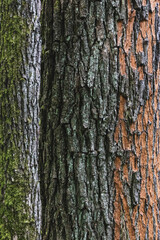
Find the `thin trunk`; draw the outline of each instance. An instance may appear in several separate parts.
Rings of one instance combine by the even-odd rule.
[[[40,26],[39,22],[40,8],[40,1],[11,1],[5,0],[0,2],[0,117],[0,206],[0,239],[10,240],[15,238],[22,239],[40,239],[40,207],[38,175],[37,163],[38,145],[38,131],[39,127],[38,112],[38,103],[40,80],[40,55],[41,45],[39,31]]]
[[[27,19],[27,23],[29,27],[29,33],[27,39],[27,44],[25,50],[22,51],[23,57],[23,72],[22,74],[25,79],[22,83],[22,91],[23,99],[21,103],[22,114],[21,117],[23,122],[23,126],[24,140],[23,138],[24,147],[23,151],[26,152],[28,151],[27,159],[28,163],[30,179],[30,184],[29,205],[31,209],[31,213],[33,218],[35,222],[36,235],[36,239],[41,239],[40,233],[41,229],[41,209],[40,188],[38,172],[38,156],[39,144],[38,140],[39,134],[39,101],[40,79],[41,50],[40,24],[41,2],[40,0],[28,0],[26,3],[28,4],[28,8],[24,12],[25,16]]]

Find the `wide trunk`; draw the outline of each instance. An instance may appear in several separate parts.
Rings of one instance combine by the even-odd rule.
[[[159,1],[145,0],[141,1],[133,0],[123,1],[103,0],[99,1],[77,0],[69,1],[55,0],[44,0],[42,12],[42,73],[41,96],[41,118],[40,159],[39,163],[41,179],[42,213],[42,234],[44,240],[71,240],[128,239],[160,239],[159,224],[160,192],[159,184],[160,174],[159,130],[160,122],[159,82],[160,78],[159,65],[160,47],[159,42],[160,34]]]

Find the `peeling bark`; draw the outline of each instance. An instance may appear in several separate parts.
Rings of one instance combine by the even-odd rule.
[[[159,75],[159,30],[160,23],[159,12],[160,8],[159,1],[109,1],[105,0],[99,1],[62,1],[58,0],[54,1],[43,1],[42,18],[42,60],[41,109],[40,154],[39,164],[41,183],[42,211],[42,235],[43,240],[100,239],[114,240],[121,239],[159,239],[159,161]]]
[[[124,56],[119,55],[120,67],[124,69],[120,77],[120,86],[124,86],[120,97],[118,122],[116,127],[114,139],[117,143],[118,151],[120,151],[115,162],[115,169],[114,180],[116,190],[115,212],[117,220],[115,226],[117,237],[116,239],[122,238],[123,232],[126,232],[130,239],[159,239],[160,235],[159,228],[159,179],[158,175],[159,171],[159,82],[160,78],[159,65],[159,28],[160,20],[158,12],[160,11],[159,1],[150,1],[138,7],[133,1],[132,8],[128,9],[128,18],[132,15],[132,21],[128,20],[127,24],[127,29],[122,27],[118,27],[118,40],[119,46],[124,52]],[[130,49],[126,43],[127,38],[132,39]],[[118,214],[116,211],[117,208],[121,209]],[[121,217],[122,213],[124,216],[124,221]],[[120,36],[124,36],[123,40]],[[133,11],[135,13],[133,18]],[[127,34],[129,31],[129,37]]]

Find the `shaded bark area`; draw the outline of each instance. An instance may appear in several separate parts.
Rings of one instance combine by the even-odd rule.
[[[37,164],[38,148],[38,133],[39,125],[38,112],[39,110],[38,103],[40,83],[40,58],[41,46],[39,30],[40,26],[39,20],[40,14],[40,1],[9,1],[5,0],[0,2],[0,239],[40,239],[40,199],[38,177],[38,168]]]
[[[118,49],[116,46],[116,16],[114,7],[110,2],[104,1],[74,1],[70,2],[52,1],[44,1],[43,6],[42,26],[43,36],[43,47],[41,97],[41,129],[40,152],[41,194],[42,195],[43,215],[42,223],[43,229],[43,239],[112,239],[113,235],[113,207],[114,189],[113,174],[114,154],[112,150],[113,132],[116,122],[118,98]]]
[[[42,78],[40,103],[41,107],[40,156],[39,164],[41,183],[42,211],[42,238],[46,240],[53,239],[57,240],[113,239],[159,239],[159,152],[159,14],[159,1],[153,1],[91,1],[62,1],[58,0],[54,1],[43,1],[42,16]]]

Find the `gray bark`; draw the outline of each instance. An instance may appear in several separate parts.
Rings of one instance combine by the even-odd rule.
[[[23,99],[21,103],[22,114],[24,123],[23,128],[24,137],[22,142],[25,142],[23,152],[26,152],[28,149],[28,161],[30,180],[30,184],[29,205],[31,208],[31,213],[35,221],[35,225],[37,233],[37,239],[41,239],[40,235],[41,227],[41,208],[40,189],[38,171],[38,166],[39,136],[39,102],[40,80],[40,75],[41,53],[41,47],[40,24],[41,2],[40,0],[33,1],[29,0],[27,1],[28,9],[23,13],[27,15],[27,20],[30,30],[27,40],[27,48],[23,52],[23,74],[22,74],[25,79],[22,84],[22,91]]]
[[[0,4],[0,117],[0,206],[0,238],[7,240],[19,238],[17,240],[26,239],[40,239],[41,211],[40,190],[38,172],[38,150],[39,120],[39,104],[38,104],[40,84],[41,39],[40,38],[40,17],[41,5],[40,0],[33,1],[29,0],[25,1],[1,1]]]

